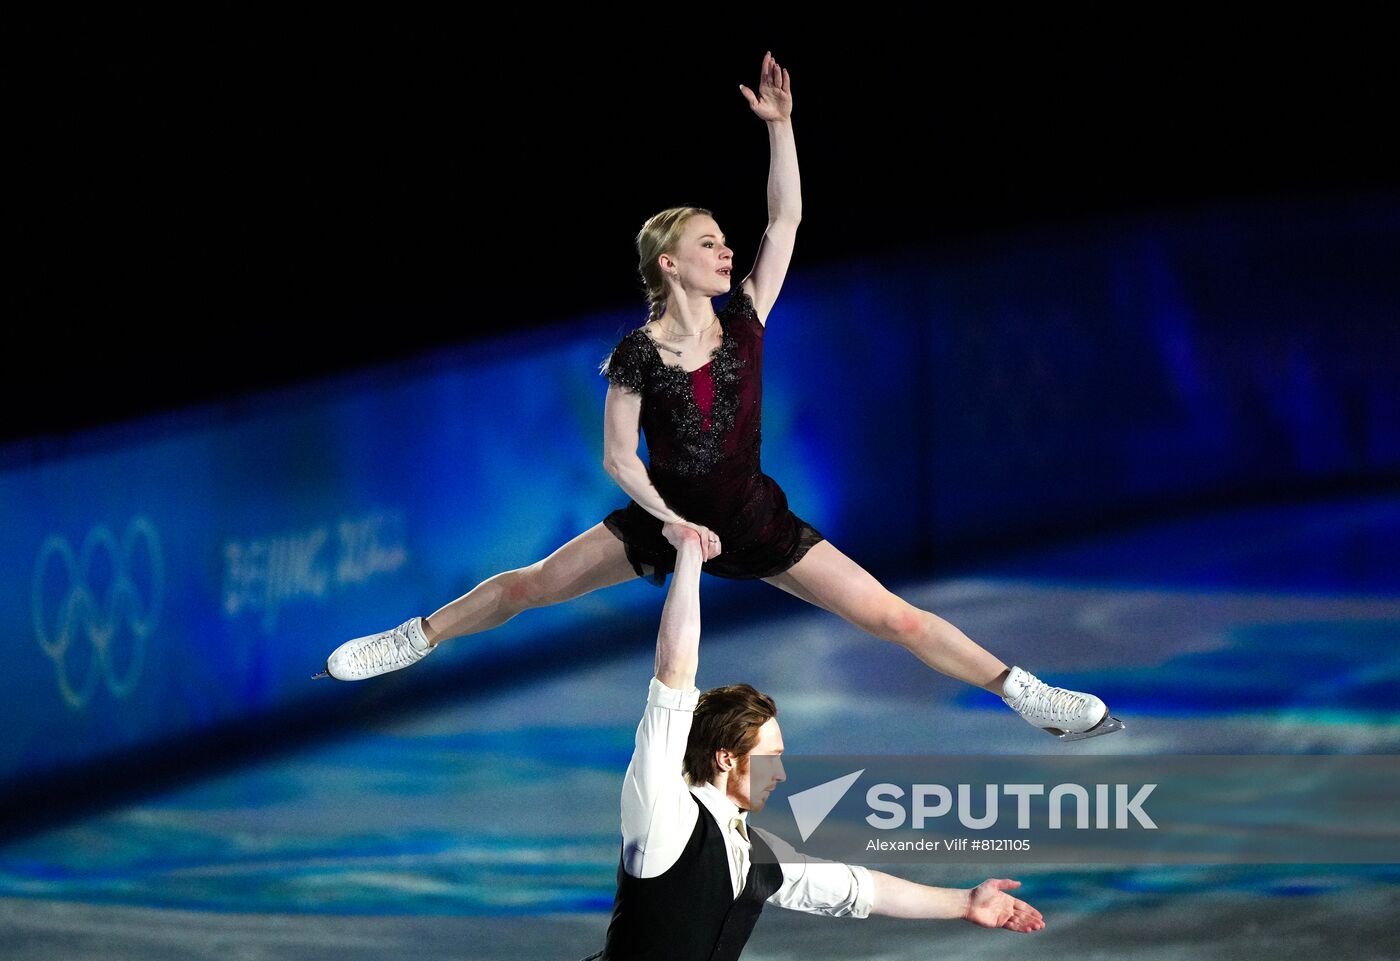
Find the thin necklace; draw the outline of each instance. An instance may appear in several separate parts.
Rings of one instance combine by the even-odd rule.
[[[712,319],[711,323],[701,330],[692,334],[676,333],[660,324],[659,320],[651,322],[656,324],[658,328],[675,337],[681,337],[700,336],[711,328],[717,320],[717,313]],[[653,341],[659,347],[672,353],[679,358],[683,353],[682,349],[678,349],[670,347],[657,341],[653,337]]]

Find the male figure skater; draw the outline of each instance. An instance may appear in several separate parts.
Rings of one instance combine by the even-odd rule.
[[[668,523],[662,532],[677,549],[677,561],[658,632],[654,677],[621,794],[622,844],[615,904],[604,948],[586,961],[656,961],[727,961],[739,958],[766,901],[794,910],[837,917],[865,918],[872,913],[905,918],[964,919],[982,926],[1029,933],[1045,927],[1040,911],[1006,893],[1020,882],[993,878],[969,890],[930,887],[858,866],[807,858],[770,833],[747,825],[748,812],[762,809],[771,791],[784,777],[780,762],[763,765],[764,777],[751,778],[751,755],[780,755],[784,749],[773,700],[742,683],[700,693],[695,687],[700,633],[699,578],[705,557],[701,537],[692,529]]]

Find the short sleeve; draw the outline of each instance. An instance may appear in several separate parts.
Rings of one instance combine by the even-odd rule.
[[[608,359],[601,365],[600,372],[612,383],[636,393],[642,392],[648,367],[655,358],[655,348],[650,345],[644,334],[635,331],[622,339],[612,352]]]
[[[781,887],[767,900],[784,908],[834,917],[867,918],[873,909],[874,895],[873,878],[865,867],[820,859],[797,852],[791,845],[769,832],[756,827],[781,867],[784,879]]]
[[[634,753],[625,774],[621,799],[621,822],[624,868],[629,875],[640,878],[655,877],[666,872],[680,857],[693,831],[699,808],[684,779],[684,756],[700,692],[692,684],[684,689],[673,689],[654,676],[648,688],[647,706],[637,730]]]
[[[734,288],[729,299],[720,312],[726,322],[726,328],[741,326],[754,336],[762,338],[764,331],[764,326],[760,321],[751,299],[740,284]]]
[[[674,689],[668,686],[657,677],[653,677],[648,689],[648,706],[657,706],[672,710],[694,712],[697,706],[700,692],[693,684],[687,689]]]

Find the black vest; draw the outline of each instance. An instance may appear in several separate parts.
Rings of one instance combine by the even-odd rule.
[[[769,848],[756,831],[751,831],[751,861],[742,892],[735,899],[730,874],[729,857],[722,830],[706,807],[692,794],[699,811],[692,834],[676,863],[658,877],[642,879],[627,875],[620,856],[615,904],[604,949],[584,961],[737,961],[767,900],[783,884],[783,875]]]

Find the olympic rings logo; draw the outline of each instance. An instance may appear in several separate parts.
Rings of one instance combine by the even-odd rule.
[[[50,535],[39,550],[32,585],[31,610],[38,646],[54,664],[59,691],[67,704],[76,711],[86,707],[100,680],[115,699],[126,699],[140,678],[146,642],[156,627],[163,601],[164,567],[159,535],[150,520],[138,516],[130,522],[120,543],[111,529],[102,524],[90,530],[77,554],[64,536]],[[69,662],[78,642],[85,639],[91,652],[80,680],[74,680]],[[94,589],[93,576],[107,573],[96,565],[103,557],[112,570]],[[128,639],[129,649],[124,658],[117,658],[117,648]],[[138,578],[146,589],[144,604]],[[135,566],[144,558],[144,571]]]

